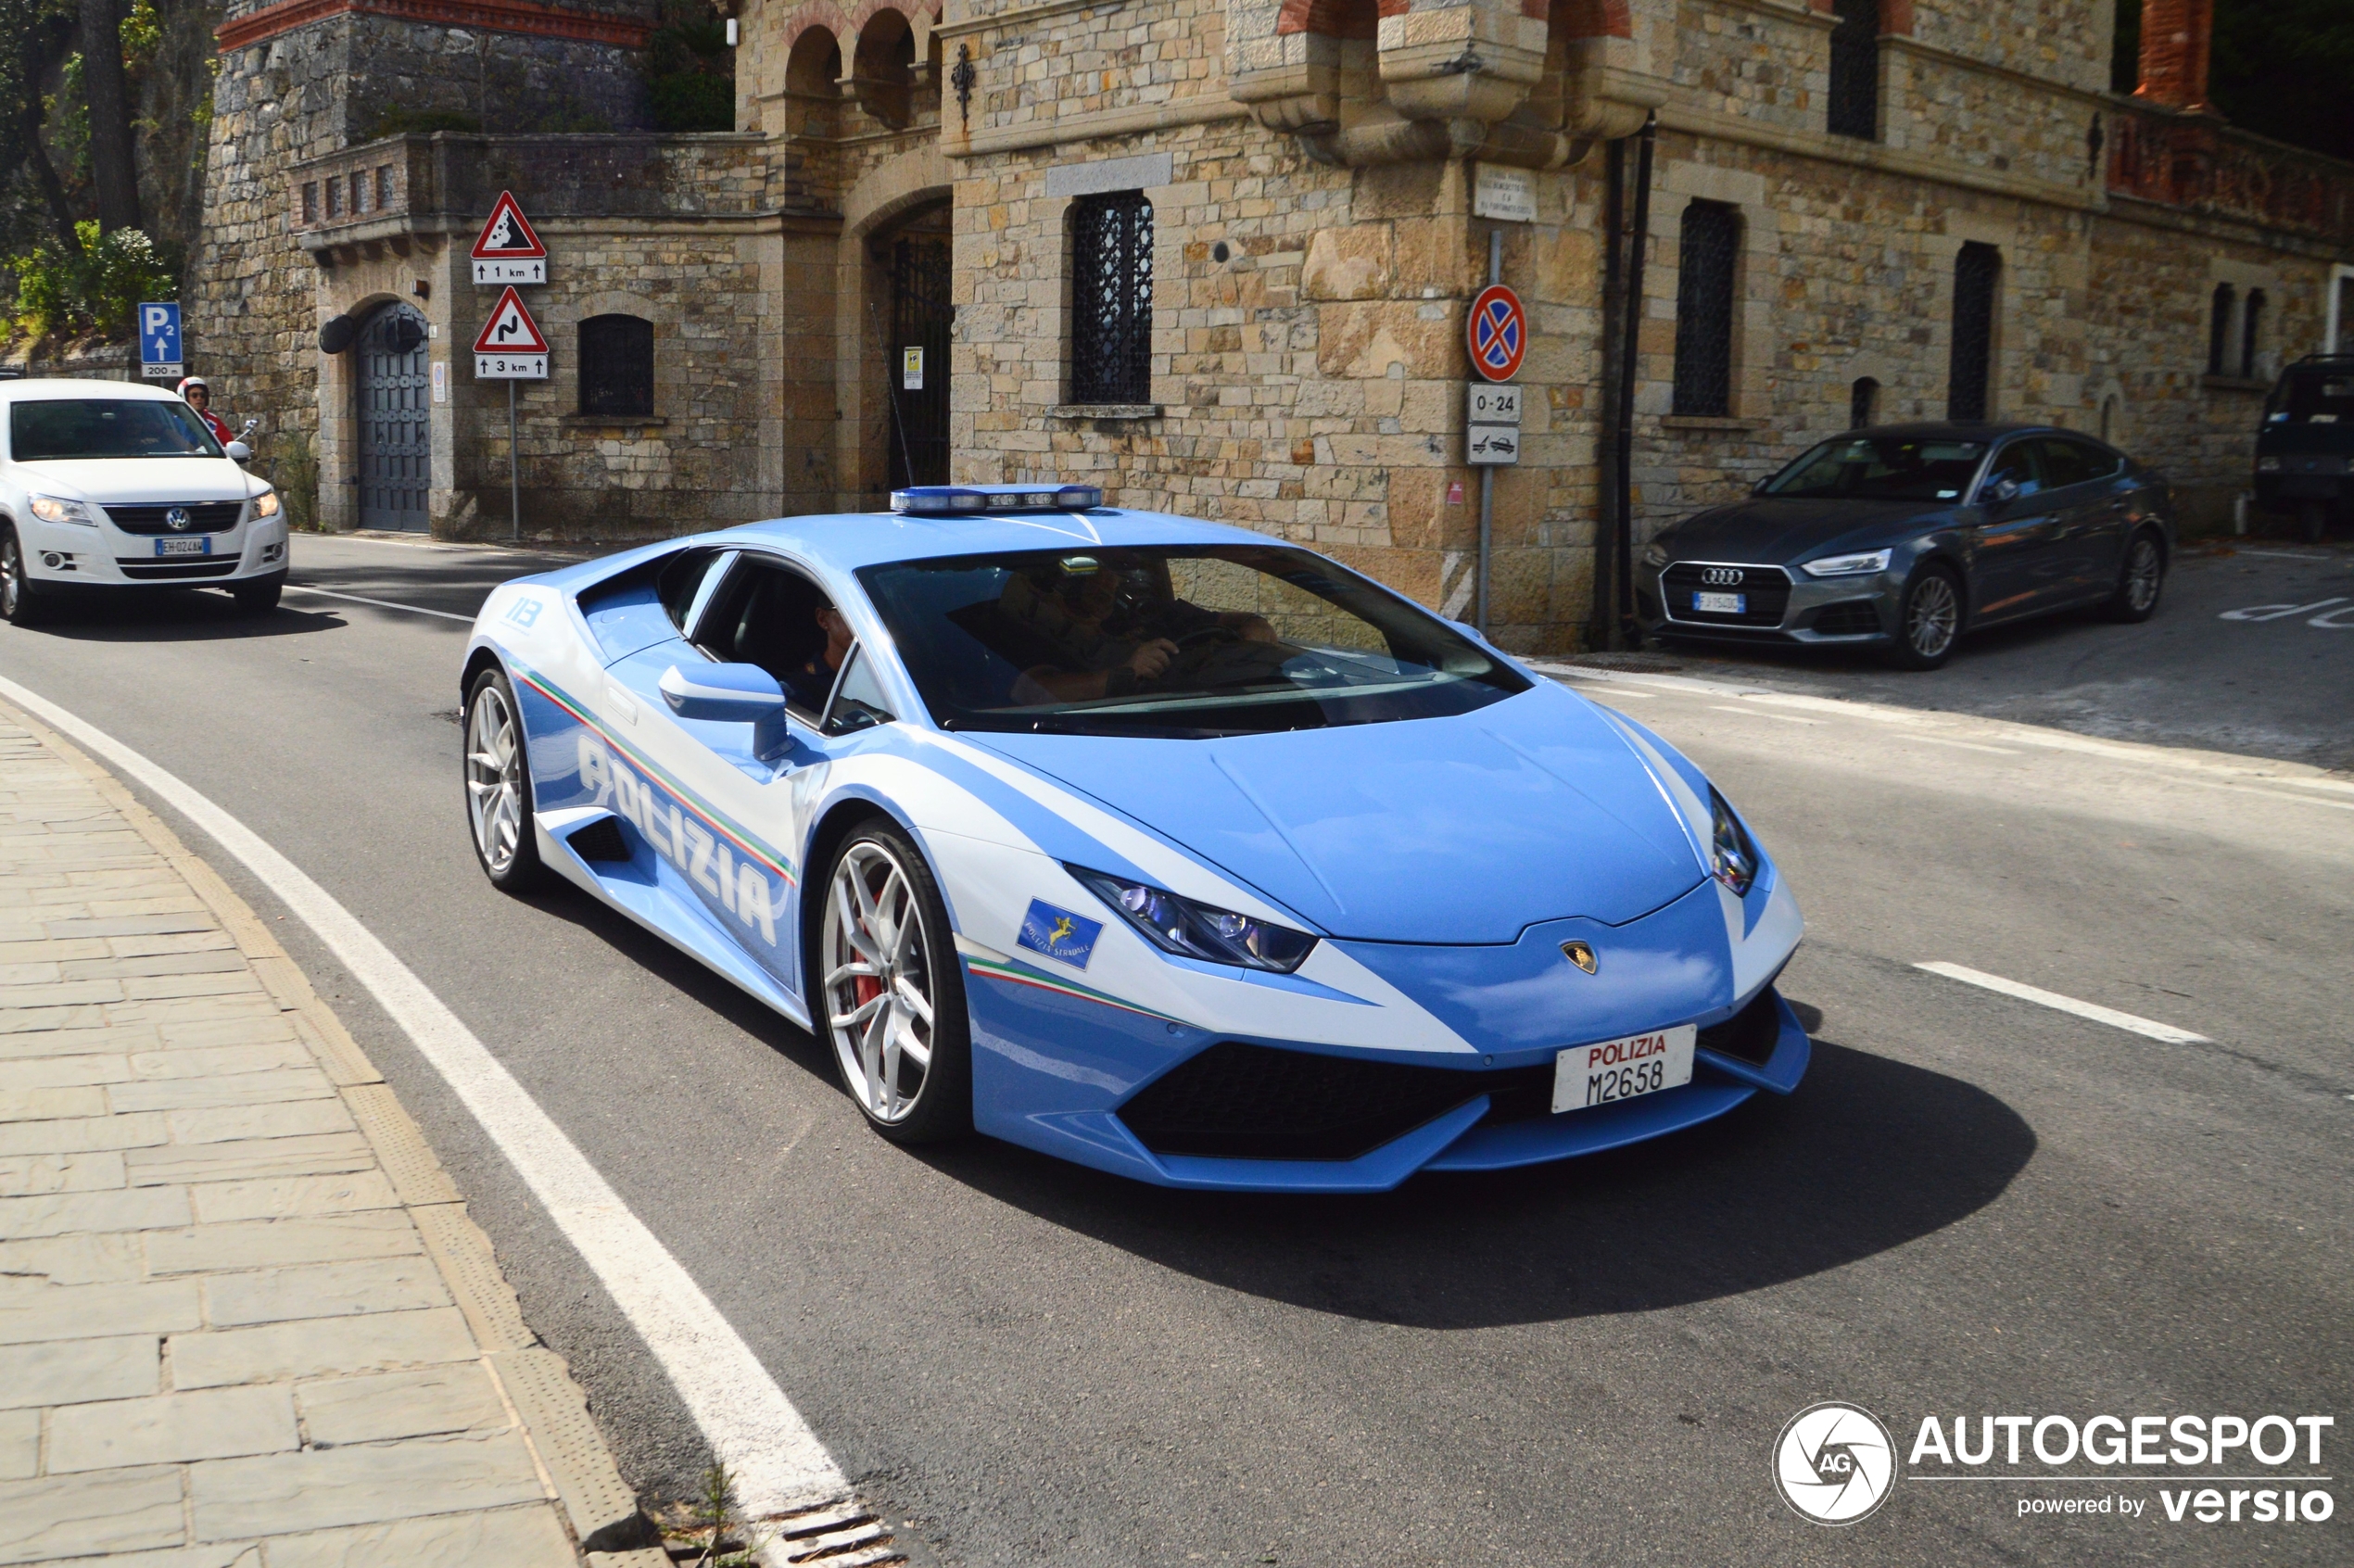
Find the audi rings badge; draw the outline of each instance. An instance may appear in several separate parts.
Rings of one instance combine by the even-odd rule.
[[[1702,575],[1702,583],[1712,587],[1737,587],[1744,581],[1744,573],[1739,568],[1718,566],[1704,569]]]

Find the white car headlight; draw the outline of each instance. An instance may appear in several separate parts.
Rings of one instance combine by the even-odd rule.
[[[2256,466],[2259,473],[2276,473],[2281,471],[2283,466],[2280,458],[2276,456],[2266,456],[2259,459]]]
[[[95,521],[84,502],[37,495],[28,497],[29,508],[36,518],[51,523],[72,524],[95,526]]]
[[[1712,788],[1710,797],[1712,815],[1712,874],[1738,898],[1745,897],[1759,869],[1761,857],[1740,821],[1721,795]]]
[[[253,515],[257,520],[277,515],[281,509],[280,499],[273,490],[265,490],[252,499]]]
[[[1066,868],[1157,947],[1168,952],[1204,961],[1286,973],[1298,968],[1317,942],[1313,935],[1230,911],[1196,903],[1162,890],[1073,866]]]
[[[1856,553],[1826,558],[1803,563],[1803,570],[1816,577],[1873,574],[1886,570],[1892,556],[1892,550],[1882,550],[1876,551]]]

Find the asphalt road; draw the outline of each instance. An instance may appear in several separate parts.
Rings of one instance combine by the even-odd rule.
[[[1377,1199],[1224,1198],[1158,1192],[984,1142],[918,1157],[868,1135],[812,1041],[582,897],[501,898],[475,868],[460,818],[455,677],[462,625],[355,601],[372,597],[462,614],[528,557],[297,537],[296,579],[318,588],[252,622],[209,594],[34,633],[0,626],[0,671],[143,751],[261,832],[373,928],[506,1063],[700,1283],[921,1559],[972,1564],[2343,1562],[2350,1558],[2347,1484],[2326,1525],[2167,1524],[2150,1485],[1903,1484],[1879,1516],[1841,1531],[1803,1523],[1776,1497],[1768,1455],[1784,1421],[1816,1399],[1857,1401],[1910,1441],[1927,1415],[2335,1414],[2322,1471],[2354,1440],[2348,1133],[2354,1112],[2354,797],[2344,778],[2081,739],[1968,714],[1835,706],[1777,686],[1878,682],[1868,672],[1750,670],[1727,686],[1585,672],[1579,682],[1687,748],[1746,812],[1796,888],[1811,933],[1783,982],[1819,1039],[1801,1093],[1641,1149],[1489,1178],[1425,1178]],[[529,1320],[575,1367],[631,1479],[655,1497],[689,1491],[702,1459],[692,1426],[623,1320],[448,1090],[306,931],[277,928],[425,1127],[495,1243]],[[2351,629],[2292,677],[2282,623],[2220,622],[2179,591],[2156,623],[2205,677],[2247,680],[2241,716],[2298,756],[2325,752]],[[2174,1045],[1923,972],[1925,960],[1956,963],[2212,1037]],[[2075,623],[1984,658],[2096,662],[2121,629]],[[2149,1499],[2145,1516],[2019,1517],[2020,1499],[2114,1493]],[[1969,651],[1945,674],[1984,705],[2008,701]],[[218,854],[213,861],[267,917],[279,905]],[[2270,578],[2226,585],[2255,603],[2283,600]]]

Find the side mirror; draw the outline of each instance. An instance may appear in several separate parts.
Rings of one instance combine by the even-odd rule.
[[[657,687],[673,713],[684,719],[715,722],[748,723],[753,725],[753,752],[764,761],[782,752],[786,743],[785,697],[778,680],[760,666],[748,664],[720,664],[691,667],[672,665],[660,679]]]
[[[224,450],[228,458],[236,462],[242,464],[250,461],[253,455],[251,449],[243,440],[233,440],[226,444]]]
[[[2006,475],[1990,481],[1981,492],[1981,504],[1996,507],[2006,506],[2021,495],[2021,487],[2018,482]]]
[[[1765,479],[1761,479],[1753,486],[1749,493],[1753,498],[1762,498],[1768,494],[1768,487],[1772,481],[1772,475]]]

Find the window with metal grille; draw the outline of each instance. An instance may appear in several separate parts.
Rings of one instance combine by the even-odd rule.
[[[2251,289],[2246,297],[2243,312],[2238,375],[2245,379],[2256,378],[2259,373],[2257,360],[2259,342],[2260,320],[2267,302],[2266,293],[2260,289]]]
[[[1876,419],[1879,385],[1875,378],[1866,376],[1854,381],[1851,391],[1850,429],[1862,429],[1873,424]]]
[[[649,321],[626,314],[608,314],[585,319],[578,326],[579,411],[584,414],[614,416],[651,416],[653,412],[653,326]]]
[[[1673,412],[1680,416],[1725,416],[1730,413],[1731,351],[1740,219],[1735,208],[1696,200],[1684,210],[1681,230],[1675,354]]]
[[[1072,259],[1070,400],[1075,403],[1143,404],[1151,402],[1150,349],[1153,294],[1152,261],[1153,219],[1151,205],[1139,191],[1080,197],[1072,210]]]
[[[1879,37],[1881,27],[1879,0],[1835,0],[1836,24],[1831,33],[1827,130],[1831,133],[1876,141],[1879,133]]]
[[[2209,339],[2207,368],[2208,375],[2221,375],[2225,373],[2231,322],[2236,293],[2230,284],[2218,284],[2211,298]]]
[[[1962,247],[1955,262],[1948,415],[1952,420],[1983,420],[1989,416],[1992,363],[2001,258],[1996,247],[1971,242]]]

